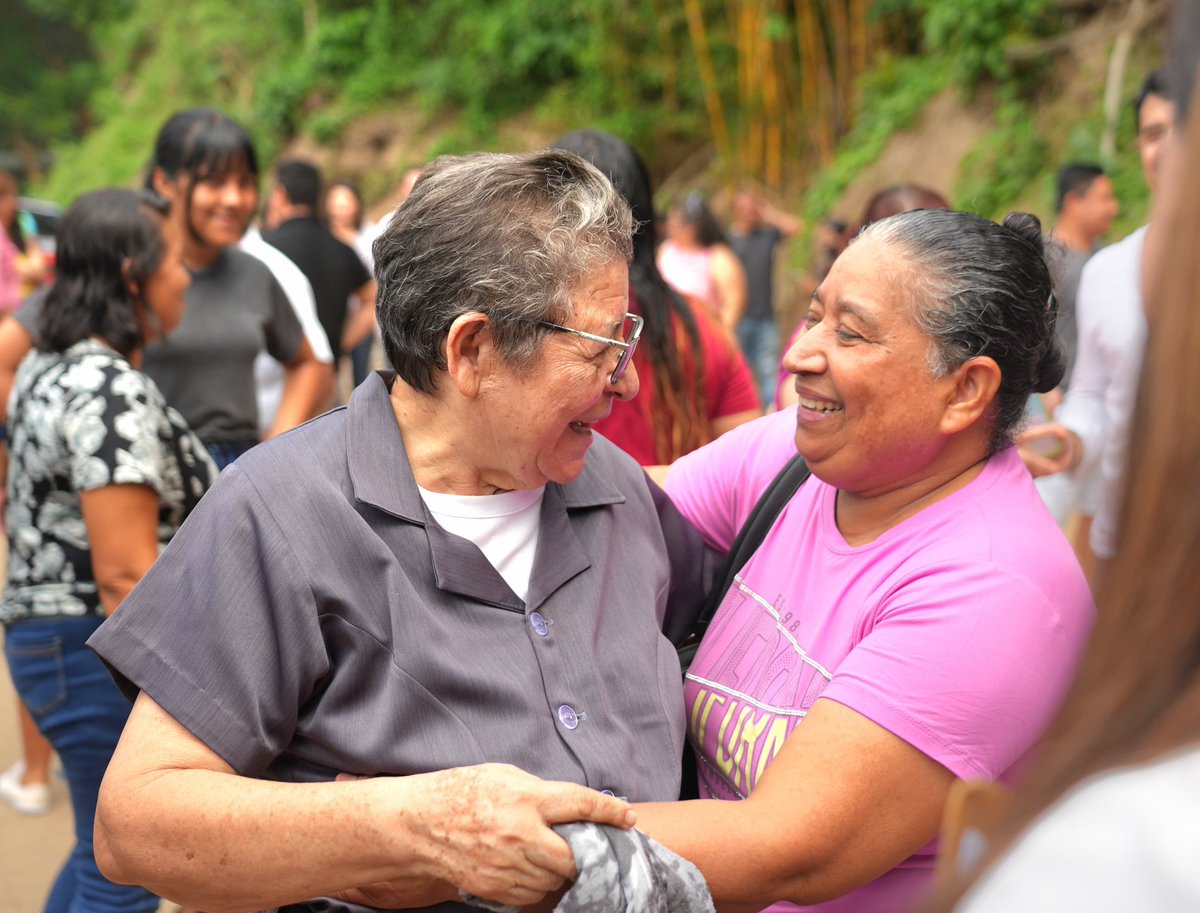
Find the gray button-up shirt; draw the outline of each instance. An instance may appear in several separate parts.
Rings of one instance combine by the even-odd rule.
[[[640,801],[674,799],[678,795],[684,719],[680,670],[672,640],[686,634],[701,599],[705,559],[702,541],[631,458],[597,436],[578,480],[547,485],[541,511],[541,530],[526,602],[517,597],[474,544],[440,529],[420,498],[382,375],[373,375],[346,406],[255,449],[226,470],[140,584],[90,642],[131,698],[140,688],[241,774],[287,781],[326,781],[342,771],[358,774],[410,774],[484,762],[507,762],[548,779],[573,781]]]

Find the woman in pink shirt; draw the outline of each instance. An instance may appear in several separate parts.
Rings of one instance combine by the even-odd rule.
[[[667,219],[667,240],[659,247],[658,267],[668,284],[687,299],[708,309],[732,335],[745,309],[747,296],[747,285],[744,267],[726,240],[724,233],[699,193],[693,192],[670,208]]]
[[[1052,389],[1064,370],[1054,337],[1056,310],[1036,217],[1013,214],[1001,226],[971,214],[937,210],[906,213],[872,225],[841,256],[814,295],[804,328],[786,356],[800,404],[737,429],[674,464],[666,490],[717,550],[726,552],[763,490],[798,450],[812,471],[728,591],[685,678],[689,737],[698,757],[700,801],[638,807],[639,827],[700,867],[720,910],[913,911],[929,887],[944,799],[954,778],[1014,779],[1064,693],[1095,612],[1085,580],[1063,535],[1044,508],[1010,440],[1031,392]]]

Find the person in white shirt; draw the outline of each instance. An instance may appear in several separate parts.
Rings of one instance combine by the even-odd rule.
[[[268,267],[283,290],[301,324],[304,334],[317,361],[332,366],[333,356],[327,337],[318,319],[313,291],[308,280],[300,270],[286,255],[264,241],[256,228],[251,228],[244,236],[239,246],[242,250],[258,259]],[[265,352],[259,352],[254,365],[254,372],[260,434],[264,435],[273,424],[283,392],[283,368]],[[330,372],[330,390],[334,378]]]
[[[1088,541],[1093,518],[1100,506],[1101,492],[1120,476],[1121,462],[1117,455],[1110,457],[1108,483],[1101,477],[1101,456],[1106,447],[1123,448],[1117,426],[1136,388],[1145,321],[1141,292],[1142,250],[1147,230],[1145,226],[1123,240],[1096,253],[1083,268],[1077,297],[1078,343],[1076,359],[1066,394],[1052,421],[1029,429],[1019,439],[1023,459],[1035,478],[1067,473],[1062,480],[1039,484],[1048,501],[1060,501],[1056,512],[1061,522],[1075,510],[1082,516],[1075,547],[1090,577],[1093,547]],[[1162,72],[1155,72],[1145,82],[1135,101],[1139,145],[1144,175],[1153,196],[1158,188],[1161,153],[1170,132],[1176,108],[1168,93]],[[1100,543],[1103,556],[1111,555],[1111,543]],[[1069,489],[1048,496],[1046,489]]]

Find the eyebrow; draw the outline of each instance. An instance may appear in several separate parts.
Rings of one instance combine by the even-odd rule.
[[[842,298],[838,303],[839,310],[852,316],[861,322],[867,329],[874,330],[878,328],[877,322],[865,309],[863,305]]]
[[[865,329],[878,330],[878,323],[867,311],[864,306],[853,301],[843,298],[838,301],[839,310],[852,316],[864,324]],[[823,297],[820,286],[811,293],[811,301],[824,305]]]

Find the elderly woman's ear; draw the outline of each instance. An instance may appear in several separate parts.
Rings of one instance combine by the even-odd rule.
[[[482,312],[472,311],[460,315],[453,321],[447,334],[445,349],[447,372],[451,381],[462,395],[468,398],[477,396],[484,378],[496,368],[496,359],[500,357],[496,351],[488,316]]]
[[[941,433],[949,435],[964,431],[984,419],[993,406],[1001,381],[1001,372],[996,362],[988,356],[979,356],[964,362],[946,378],[953,381],[941,423]]]

